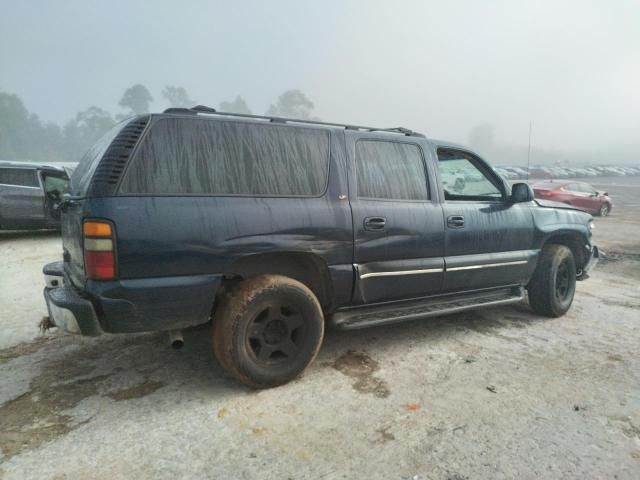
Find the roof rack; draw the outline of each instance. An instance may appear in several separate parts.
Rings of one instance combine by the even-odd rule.
[[[190,115],[203,114],[255,119],[268,121],[272,123],[282,123],[319,125],[323,126],[340,127],[349,130],[376,132],[384,132],[401,134],[407,136],[425,136],[419,133],[403,127],[384,128],[380,128],[320,121],[270,116],[266,116],[249,114],[242,114],[227,112],[220,112],[210,106],[198,105],[191,108],[168,108],[162,113],[185,114],[192,114]]]

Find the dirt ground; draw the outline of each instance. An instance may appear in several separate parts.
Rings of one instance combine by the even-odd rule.
[[[353,332],[328,331],[320,356],[302,378],[278,389],[255,392],[240,386],[225,375],[213,357],[206,327],[186,332],[184,350],[170,351],[162,334],[84,338],[53,331],[40,335],[36,326],[46,311],[42,296],[41,265],[61,257],[60,236],[49,233],[0,233],[0,477],[9,479],[40,478],[120,478],[323,479],[346,478],[421,479],[640,478],[640,178],[601,179],[593,184],[613,195],[616,204],[612,216],[596,220],[596,241],[608,255],[589,280],[579,284],[574,306],[566,316],[552,320],[538,317],[524,304]]]

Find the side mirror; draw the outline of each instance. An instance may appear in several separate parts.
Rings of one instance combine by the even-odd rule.
[[[531,187],[526,183],[516,183],[512,185],[511,203],[518,203],[529,202],[534,200],[534,193]]]
[[[602,192],[601,195],[604,196],[608,196],[608,192]]]

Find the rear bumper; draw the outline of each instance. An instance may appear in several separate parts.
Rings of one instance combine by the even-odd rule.
[[[82,289],[76,288],[65,275],[63,262],[55,262],[45,266],[43,270],[46,286],[44,293],[51,321],[58,327],[68,332],[94,336],[103,332],[114,333],[131,333],[182,329],[209,321],[215,296],[222,279],[222,275],[204,275],[177,277],[147,278],[111,281],[99,281],[87,280]]]
[[[597,264],[600,257],[600,253],[598,247],[594,245],[591,249],[587,262],[585,266],[577,277],[577,280],[580,281],[585,280],[589,278],[591,273]]]
[[[101,334],[102,330],[92,303],[88,300],[81,297],[72,285],[53,288],[49,287],[45,287],[44,294],[51,322],[59,328],[70,333],[80,334],[90,336],[96,336]]]

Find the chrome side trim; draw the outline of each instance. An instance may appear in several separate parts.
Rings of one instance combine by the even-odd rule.
[[[446,271],[458,271],[479,269],[506,266],[516,265],[520,265],[528,263],[528,260],[522,260],[520,261],[515,261],[498,263],[477,265],[464,266],[460,267],[447,268]]]
[[[374,277],[398,276],[409,275],[425,274],[430,273],[441,273],[445,270],[441,268],[435,268],[433,269],[426,269],[414,270],[400,271],[378,272],[367,273],[359,276],[360,279],[364,279]]]
[[[10,187],[15,188],[30,189],[41,190],[41,187],[39,186],[34,186],[18,185],[10,184],[0,183],[0,186]]]
[[[359,275],[360,279],[379,277],[414,275],[436,273],[470,270],[508,266],[528,264],[528,260],[518,260],[520,261],[503,262],[499,263],[473,265],[448,268],[438,268],[424,269],[400,271],[376,272],[367,273]],[[360,265],[354,263],[354,267],[357,269]]]

